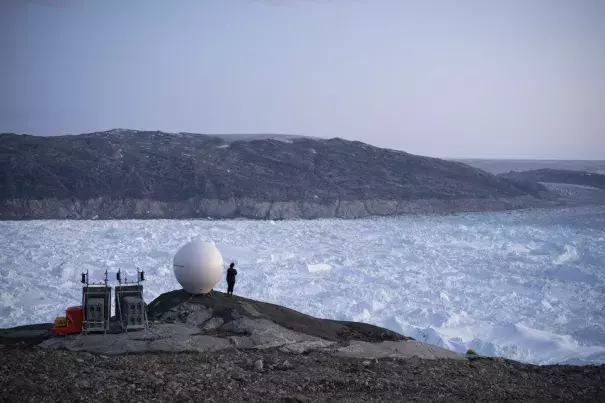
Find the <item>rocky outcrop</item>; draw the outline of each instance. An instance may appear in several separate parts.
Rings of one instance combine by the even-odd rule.
[[[378,215],[441,213],[502,210],[549,205],[548,192],[544,187],[510,181],[461,163],[419,156],[341,139],[316,139],[291,136],[245,139],[185,133],[174,134],[124,130],[71,136],[45,137],[8,134],[0,134],[0,219],[17,219],[66,218],[73,219],[156,218],[229,218],[240,217],[260,219],[316,218],[357,218]]]
[[[339,342],[355,340],[370,342],[387,341],[402,341],[411,339],[395,332],[373,325],[362,323],[324,319],[318,318],[278,305],[236,296],[228,297],[222,292],[214,291],[209,295],[191,295],[182,290],[176,290],[160,295],[148,305],[148,313],[150,320],[161,323],[183,323],[204,328],[212,320],[215,324],[222,320],[222,330],[233,331],[232,326],[241,323],[241,318],[247,318],[253,320],[267,320],[285,329],[333,342]],[[247,326],[250,322],[242,322]]]
[[[465,356],[452,351],[413,340],[373,342],[353,341],[346,343],[337,343],[286,329],[267,319],[252,319],[244,317],[229,322],[221,326],[215,335],[200,334],[200,327],[189,324],[179,324],[155,323],[145,330],[116,334],[96,334],[49,338],[38,345],[42,349],[57,349],[106,355],[106,356],[139,353],[149,353],[168,352],[173,353],[196,352],[213,352],[233,348],[241,350],[256,350],[277,349],[281,352],[299,354],[315,351],[327,352],[339,357],[371,359],[386,358],[398,358],[403,359],[415,357],[425,359],[450,359],[465,360]]]
[[[355,333],[364,334],[364,328],[371,331],[361,338],[372,340],[370,334],[378,329],[364,324],[348,324],[313,318],[284,308],[265,306],[260,302],[232,297],[229,304],[217,304],[228,299],[222,294],[213,298],[198,296],[186,298],[184,292],[163,296],[165,302],[181,298],[181,302],[166,309],[171,303],[154,301],[150,306],[153,321],[147,329],[125,333],[81,335],[47,339],[38,345],[45,349],[59,349],[108,355],[116,355],[133,353],[182,352],[211,352],[232,348],[244,350],[278,349],[282,352],[300,354],[312,351],[322,351],[342,357],[371,359],[382,358],[408,358],[415,357],[429,359],[443,358],[456,359],[466,359],[462,355],[391,333],[391,338],[400,339],[396,341],[373,340],[374,342],[355,340]],[[285,326],[276,323],[272,318],[285,324]],[[387,334],[386,329],[380,331]],[[307,324],[301,326],[301,321]]]

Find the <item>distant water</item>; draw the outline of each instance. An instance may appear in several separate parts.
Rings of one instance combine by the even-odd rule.
[[[532,363],[605,363],[605,208],[588,207],[551,210],[465,214],[435,217],[398,217],[359,220],[273,221],[229,220],[225,221],[169,220],[139,221],[46,221],[0,222],[0,327],[51,321],[68,306],[80,303],[79,272],[90,270],[90,278],[100,280],[107,268],[112,281],[118,268],[134,274],[138,265],[147,272],[145,297],[148,302],[162,293],[179,287],[172,275],[172,257],[181,245],[195,237],[216,243],[227,262],[236,261],[239,273],[236,294],[280,304],[317,316],[374,323],[431,343],[463,352],[472,347],[481,354],[498,355]],[[223,282],[216,288],[223,291],[227,288]]]

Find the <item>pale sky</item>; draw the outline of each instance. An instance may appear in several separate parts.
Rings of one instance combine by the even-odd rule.
[[[503,158],[605,159],[605,0],[307,0],[0,0],[0,131],[44,135],[73,134],[119,128],[208,133],[276,133],[345,138],[418,154],[446,158],[484,157]]]

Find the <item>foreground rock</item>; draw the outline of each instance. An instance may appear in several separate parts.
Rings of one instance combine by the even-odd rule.
[[[413,214],[503,210],[550,205],[546,189],[539,186],[515,183],[461,163],[414,155],[338,138],[318,139],[299,137],[279,137],[245,140],[200,134],[149,132],[130,130],[115,130],[74,136],[43,137],[0,133],[0,219],[68,218],[73,219],[170,218],[229,218],[240,217],[260,219],[317,218],[339,217],[344,218]]]
[[[0,401],[6,402],[213,402],[445,402],[605,402],[605,367],[535,366],[499,360],[480,359],[473,361],[448,360],[394,359],[363,360],[337,356],[321,351],[299,354],[285,353],[277,349],[247,350],[231,349],[202,354],[180,354],[164,353],[140,355],[106,356],[55,350],[26,349],[7,346],[0,350]],[[262,370],[254,365],[262,360]]]

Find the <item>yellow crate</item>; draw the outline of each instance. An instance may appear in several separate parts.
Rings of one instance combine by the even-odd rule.
[[[67,327],[68,323],[67,318],[65,317],[57,317],[54,322],[54,327],[56,328],[63,327]]]

